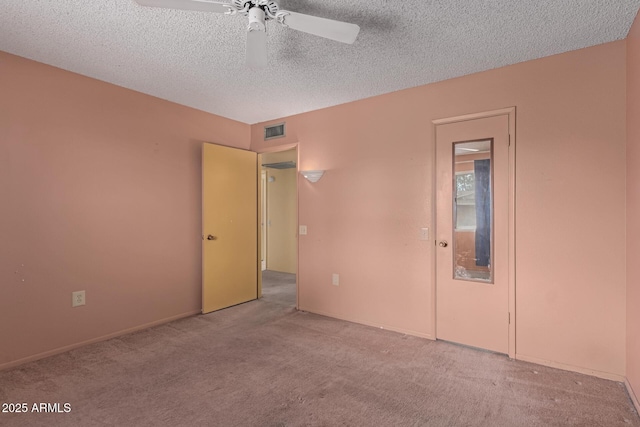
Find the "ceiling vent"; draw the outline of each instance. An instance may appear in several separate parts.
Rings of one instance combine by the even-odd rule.
[[[283,137],[285,136],[285,123],[282,123],[269,126],[265,126],[264,131],[264,140],[268,140]]]
[[[293,161],[286,161],[284,162],[270,163],[266,164],[262,164],[262,166],[266,168],[281,169],[286,169],[295,168],[297,164]]]

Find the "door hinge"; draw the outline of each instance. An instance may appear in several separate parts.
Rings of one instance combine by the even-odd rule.
[[[509,133],[508,138],[508,146],[511,146],[511,136]]]
[[[511,324],[511,314],[509,311],[508,316],[508,324]]]

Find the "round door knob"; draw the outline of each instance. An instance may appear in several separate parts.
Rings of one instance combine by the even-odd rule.
[[[447,241],[440,241],[439,244],[440,247],[444,247],[443,248],[448,246],[448,245]]]
[[[215,240],[218,238],[214,236],[209,234],[207,237],[207,240]]]

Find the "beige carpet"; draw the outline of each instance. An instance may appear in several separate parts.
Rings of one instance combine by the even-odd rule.
[[[622,384],[512,360],[505,357],[443,342],[435,342],[297,311],[290,304],[295,298],[292,276],[265,279],[265,298],[208,315],[197,316],[89,346],[0,373],[0,402],[70,403],[71,413],[0,414],[0,425],[5,426],[607,426],[640,426],[640,421]]]

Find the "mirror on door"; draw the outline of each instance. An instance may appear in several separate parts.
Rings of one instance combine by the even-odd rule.
[[[493,139],[453,143],[453,180],[453,236],[453,279],[493,283],[493,272],[492,261],[493,255],[492,232],[493,228],[492,169]]]

